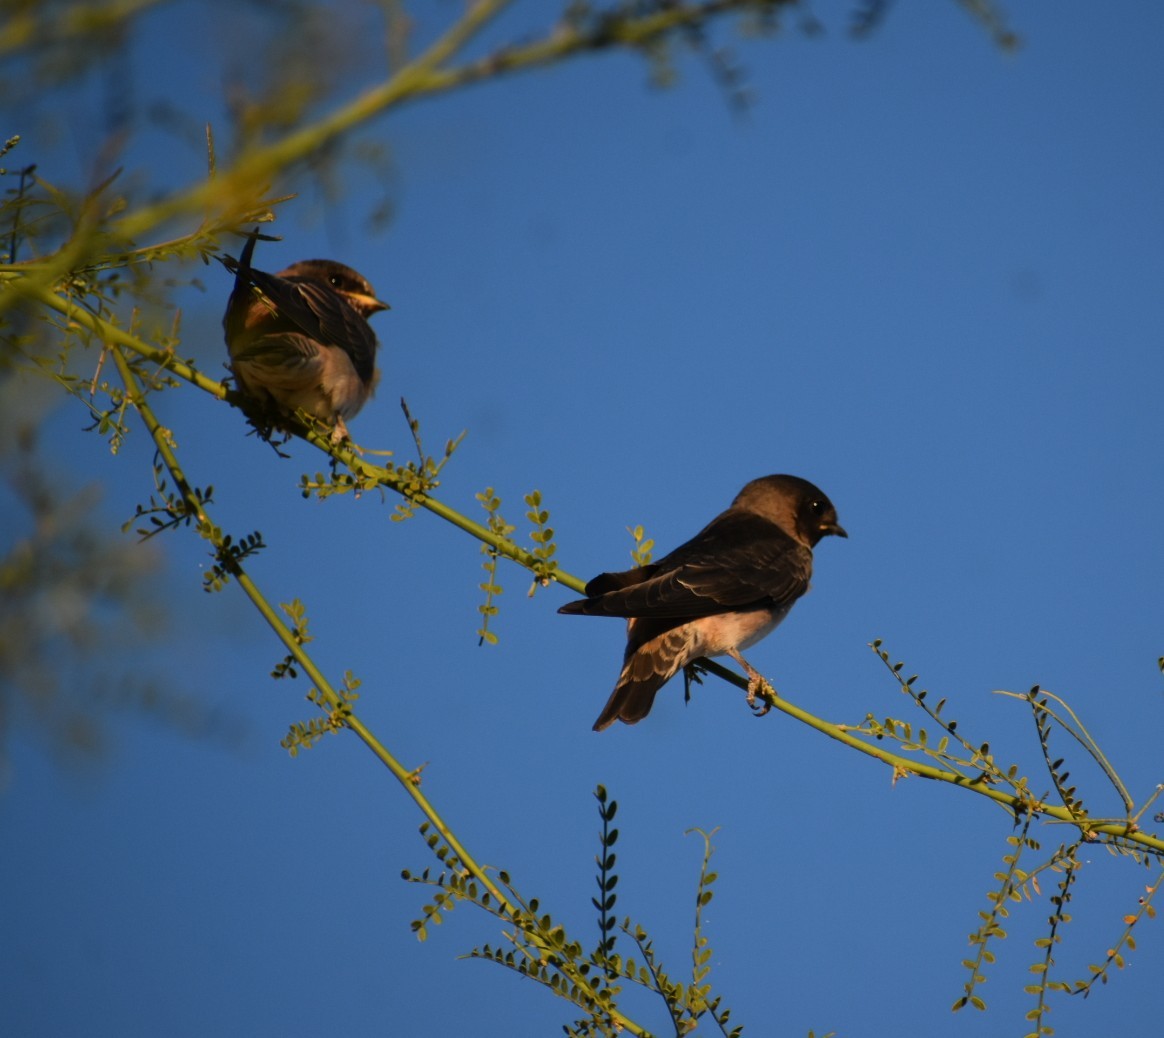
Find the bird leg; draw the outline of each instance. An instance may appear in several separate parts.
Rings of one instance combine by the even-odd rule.
[[[699,684],[703,684],[701,675],[705,671],[695,662],[691,662],[683,667],[684,682],[684,702],[689,703],[691,699],[691,687],[692,683]]]
[[[771,710],[771,703],[763,699],[758,707],[755,700],[759,694],[776,696],[776,692],[772,685],[742,657],[738,650],[733,648],[726,650],[729,656],[744,669],[749,679],[746,698],[748,705],[753,711],[757,717],[762,717]]]
[[[259,409],[249,412],[244,409],[251,432],[270,446],[280,458],[289,459],[290,455],[281,450],[281,446],[287,443],[291,438],[291,433],[277,423],[277,417],[274,413]]]

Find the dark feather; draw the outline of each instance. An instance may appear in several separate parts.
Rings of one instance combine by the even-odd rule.
[[[645,680],[620,682],[614,690],[593,726],[593,731],[602,731],[618,720],[628,724],[634,724],[646,717],[652,708],[655,696],[667,679],[657,674]]]
[[[603,573],[592,579],[585,587],[585,594],[591,598],[598,597],[612,591],[620,590],[643,582],[651,578],[659,569],[659,564],[652,564],[647,566],[636,568],[628,571]]]
[[[755,514],[730,510],[715,519],[701,533],[649,567],[596,577],[587,587],[588,598],[563,605],[560,612],[612,616],[690,619],[718,614],[728,610],[788,606],[807,591],[811,574],[812,552],[771,521]]]
[[[618,682],[594,726],[599,731],[619,720],[632,725],[648,714],[659,688],[698,657],[728,654],[748,673],[748,701],[751,705],[764,679],[739,653],[768,635],[784,618],[795,601],[808,590],[812,567],[812,548],[826,535],[848,536],[838,523],[835,508],[821,490],[803,478],[774,474],[746,483],[729,507],[698,534],[654,564],[622,572],[602,573],[586,584],[586,597],[561,606],[560,613],[628,617],[626,649]]]
[[[628,724],[634,724],[646,717],[651,709],[657,692],[683,664],[689,648],[689,637],[669,621],[635,620],[630,625],[623,669],[615,688],[592,728],[599,732],[618,720]],[[639,653],[638,648],[653,641],[653,652]]]
[[[322,346],[339,348],[350,356],[357,373],[365,383],[371,379],[374,371],[377,340],[367,321],[327,284],[302,276],[283,277],[248,268],[245,276],[247,281],[259,289],[273,313],[278,315],[279,326],[266,329],[267,335],[274,331],[302,332]]]

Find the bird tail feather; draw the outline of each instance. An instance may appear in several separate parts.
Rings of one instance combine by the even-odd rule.
[[[593,726],[594,731],[604,730],[619,720],[627,724],[634,724],[646,717],[650,711],[656,694],[668,678],[655,674],[644,680],[636,680],[625,671]]]
[[[623,668],[615,688],[594,725],[594,731],[604,730],[617,720],[632,725],[643,719],[651,710],[656,693],[669,680],[697,653],[691,626],[667,627],[668,621],[647,621],[633,618],[628,625],[628,646]]]

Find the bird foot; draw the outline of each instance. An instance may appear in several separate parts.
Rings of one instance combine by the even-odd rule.
[[[684,684],[684,702],[688,704],[691,700],[691,684],[703,684],[701,675],[704,671],[694,662],[683,666]]]
[[[728,654],[742,667],[748,677],[747,695],[746,700],[748,705],[758,717],[764,716],[771,708],[771,704],[765,697],[757,707],[757,697],[761,694],[775,698],[777,694],[773,686],[734,649],[727,649]]]
[[[750,676],[746,700],[756,717],[763,717],[771,710],[772,705],[767,696],[775,697],[777,693],[772,685],[758,673],[754,672]],[[763,696],[758,703],[756,699]]]
[[[280,448],[291,440],[291,433],[271,422],[265,417],[248,417],[248,423],[251,427],[251,433],[268,444],[280,458],[288,459],[292,457]]]

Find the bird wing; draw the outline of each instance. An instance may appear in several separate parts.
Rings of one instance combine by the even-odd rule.
[[[602,573],[588,582],[585,588],[586,595],[592,598],[601,596],[609,592],[624,589],[644,582],[654,576],[659,569],[658,564],[651,564],[627,571]]]
[[[228,321],[234,308],[233,300],[239,298],[243,313],[250,293],[246,290],[250,285],[259,290],[273,314],[278,316],[286,331],[299,331],[323,346],[339,348],[349,355],[362,380],[368,383],[374,376],[377,339],[368,322],[328,285],[298,277],[286,278],[255,269],[250,265],[257,236],[251,233],[237,261],[227,254],[218,258],[236,277],[232,304],[228,309]]]
[[[304,334],[283,332],[278,334],[256,337],[243,348],[236,351],[232,359],[234,364],[252,368],[261,373],[261,381],[264,385],[289,390],[320,381],[323,368],[323,355],[314,339]]]
[[[248,236],[238,261],[228,255],[220,256],[220,260],[230,271],[236,275],[236,288],[240,282],[248,279],[251,272],[251,260],[259,235],[259,228],[257,227]]]
[[[772,522],[754,514],[728,510],[697,535],[652,566],[617,574],[603,574],[586,586],[589,598],[564,605],[561,612],[630,617],[671,618],[698,618],[736,609],[787,607],[808,590],[812,560],[811,551]]]
[[[251,269],[249,273],[251,283],[259,289],[279,315],[323,346],[340,348],[350,356],[357,370],[365,380],[372,377],[377,341],[369,323],[336,292],[326,285],[310,279],[286,278]]]

